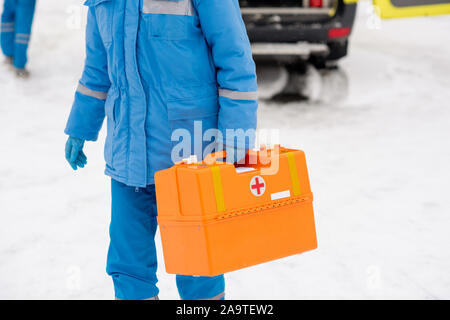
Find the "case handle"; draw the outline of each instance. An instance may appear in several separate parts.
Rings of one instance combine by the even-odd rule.
[[[227,154],[226,151],[227,150],[221,150],[223,151],[214,152],[207,155],[204,160],[205,164],[210,165],[214,165],[217,161],[219,159],[226,159]]]

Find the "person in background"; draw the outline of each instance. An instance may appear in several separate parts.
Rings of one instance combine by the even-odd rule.
[[[89,0],[85,3],[88,7],[85,68],[77,89],[65,132],[69,137],[66,144],[66,158],[74,170],[87,164],[83,148],[86,141],[96,141],[106,114],[108,135],[105,146],[106,174],[111,177],[112,208],[110,231],[110,244],[107,261],[107,271],[113,280],[116,298],[136,300],[144,299],[157,300],[159,291],[156,285],[157,256],[154,238],[157,227],[157,211],[154,180],[155,172],[173,166],[173,135],[176,131],[189,132],[188,136],[202,142],[203,132],[217,130],[223,133],[217,140],[237,159],[253,146],[241,140],[236,145],[234,135],[228,136],[229,131],[251,131],[256,129],[257,117],[257,86],[256,71],[250,44],[237,0]],[[175,278],[181,299],[225,299],[225,276],[202,277],[180,275]],[[202,150],[191,150],[200,160],[206,147]]]
[[[4,0],[4,7],[1,19],[1,46],[3,53],[6,57],[6,63],[13,67],[17,76],[25,78],[29,76],[29,72],[26,68],[27,60],[27,53],[30,37],[33,19],[35,10],[36,0]]]

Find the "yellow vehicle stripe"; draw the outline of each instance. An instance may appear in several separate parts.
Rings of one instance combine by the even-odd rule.
[[[397,18],[413,17],[426,16],[439,15],[450,14],[450,5],[450,0],[448,1],[449,3],[441,4],[435,4],[400,7],[397,7],[392,4],[390,0],[373,0],[374,5],[376,9],[375,11],[384,19]]]

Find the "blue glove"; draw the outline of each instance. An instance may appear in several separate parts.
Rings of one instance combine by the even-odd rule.
[[[81,139],[72,137],[69,137],[66,143],[65,150],[65,155],[66,159],[69,163],[73,170],[77,170],[78,167],[83,168],[87,163],[87,158],[84,153],[83,151],[84,143],[85,141]]]

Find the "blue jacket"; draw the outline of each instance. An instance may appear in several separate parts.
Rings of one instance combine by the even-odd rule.
[[[194,121],[201,121],[203,132],[211,128],[218,128],[224,135],[224,144],[233,144],[236,138],[225,134],[226,129],[256,129],[257,87],[255,68],[248,39],[237,0],[89,0],[84,4],[89,6],[86,37],[87,49],[84,71],[75,95],[75,99],[65,131],[68,135],[90,141],[96,140],[106,114],[108,134],[105,145],[106,174],[127,185],[142,187],[154,183],[154,172],[173,166],[171,152],[177,141],[171,141],[173,131],[180,128],[194,134]],[[192,143],[192,153],[200,156],[207,143],[201,145],[201,150]]]

